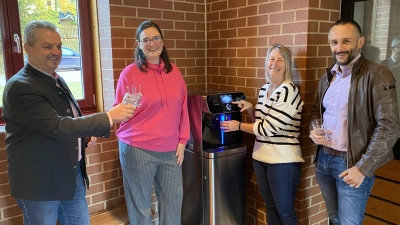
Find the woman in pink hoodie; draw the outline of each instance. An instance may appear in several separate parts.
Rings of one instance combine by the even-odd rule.
[[[119,152],[121,165],[123,173],[124,187],[130,224],[151,224],[151,192],[153,183],[157,197],[160,225],[171,225],[180,224],[183,194],[181,165],[184,158],[184,151],[186,143],[189,138],[189,122],[187,108],[187,89],[183,78],[178,68],[170,62],[164,43],[163,35],[157,24],[149,20],[140,24],[136,31],[136,39],[135,62],[127,66],[121,73],[117,84],[115,105],[122,102],[126,91],[134,89],[141,92],[140,106],[136,108],[132,119],[121,124],[116,134],[119,139]]]

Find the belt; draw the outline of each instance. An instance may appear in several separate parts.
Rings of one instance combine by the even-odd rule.
[[[347,152],[345,151],[341,151],[335,150],[331,148],[324,146],[323,145],[322,151],[323,151],[327,154],[335,156],[346,157],[347,159]]]

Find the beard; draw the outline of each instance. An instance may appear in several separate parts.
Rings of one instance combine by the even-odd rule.
[[[360,48],[358,48],[357,46],[347,51],[338,52],[334,52],[333,51],[332,56],[335,62],[335,64],[340,65],[347,65],[354,59],[355,59],[360,52]],[[336,57],[336,56],[340,54],[344,54],[344,53],[348,55],[348,58],[343,62],[339,62]]]

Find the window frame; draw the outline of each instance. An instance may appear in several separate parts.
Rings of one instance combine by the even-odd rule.
[[[353,19],[354,17],[354,12],[355,2],[363,1],[367,1],[365,0],[342,0],[341,5],[341,19]]]
[[[19,17],[19,13],[15,14],[16,13],[9,13],[7,9],[17,9],[18,3],[17,1],[4,0],[6,1],[0,1],[0,13],[1,25],[2,39],[4,59],[4,64],[6,75],[7,80],[15,73],[20,70],[23,66],[23,54],[18,53],[12,48],[16,48],[15,43],[12,38],[12,34],[18,34],[21,39],[20,24]],[[14,21],[11,27],[9,21]],[[21,44],[21,51],[23,51],[23,47]]]
[[[94,80],[94,60],[93,56],[92,35],[91,23],[90,8],[90,1],[81,0],[77,0],[79,28],[81,59],[82,70],[81,70],[83,81],[83,93],[84,99],[78,101],[82,111],[91,111],[95,110],[95,103]]]
[[[96,110],[95,95],[94,72],[94,62],[92,41],[91,16],[90,12],[91,8],[90,1],[80,0],[76,0],[77,4],[79,41],[80,46],[81,62],[82,87],[83,89],[83,99],[77,100],[82,112],[85,114],[92,112]],[[3,48],[3,52],[6,81],[14,75],[24,66],[23,53],[17,53],[16,44],[13,39],[13,34],[18,34],[22,41],[18,7],[18,1],[14,0],[0,0],[0,22]],[[21,45],[21,51],[24,51],[22,42]],[[2,114],[2,107],[0,107],[0,114]],[[0,123],[4,123],[3,122],[0,118]]]

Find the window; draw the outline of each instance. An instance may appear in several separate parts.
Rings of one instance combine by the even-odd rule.
[[[23,44],[23,30],[25,25],[32,20],[47,20],[54,23],[58,28],[63,43],[62,52],[63,54],[57,73],[66,80],[74,96],[83,110],[94,110],[95,105],[94,100],[93,64],[91,38],[89,7],[90,1],[80,0],[2,0],[0,3],[0,86],[0,98],[2,96],[6,80],[15,74],[23,67],[26,60],[24,56]],[[3,104],[0,100],[0,106]]]

